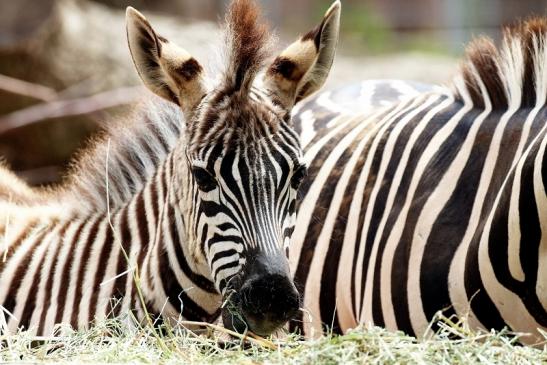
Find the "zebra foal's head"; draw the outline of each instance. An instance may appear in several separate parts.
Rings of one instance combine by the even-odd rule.
[[[294,105],[320,88],[324,83],[332,64],[338,37],[340,6],[338,1],[329,9],[319,26],[299,39],[268,64],[270,37],[267,27],[260,22],[259,10],[252,0],[234,0],[230,6],[226,20],[227,65],[225,71],[213,80],[208,79],[200,63],[188,53],[155,33],[148,21],[134,9],[128,7],[127,16],[128,41],[136,68],[145,85],[158,95],[180,106],[185,117],[183,143],[187,175],[186,184],[187,194],[191,199],[187,222],[192,231],[187,238],[199,257],[208,263],[211,278],[224,298],[223,316],[224,324],[239,331],[247,329],[259,334],[269,334],[287,321],[299,309],[299,296],[290,275],[286,253],[296,219],[295,205],[297,189],[306,171],[298,136],[293,128],[290,115]]]

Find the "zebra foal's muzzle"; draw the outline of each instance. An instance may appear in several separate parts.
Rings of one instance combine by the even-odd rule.
[[[222,315],[224,326],[237,332],[242,333],[248,330],[259,335],[266,336],[278,329],[297,314],[300,304],[300,296],[289,274],[287,261],[285,257],[274,259],[268,256],[266,260],[259,256],[236,278],[232,280],[225,305],[222,310]]]

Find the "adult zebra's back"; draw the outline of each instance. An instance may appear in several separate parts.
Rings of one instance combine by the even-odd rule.
[[[421,335],[436,312],[442,310],[464,316],[468,314],[472,325],[495,329],[507,325],[513,330],[537,333],[537,328],[547,328],[547,198],[545,193],[547,128],[547,20],[536,19],[507,30],[500,52],[486,39],[478,39],[469,46],[461,71],[450,89],[413,90],[411,85],[399,82],[364,84],[393,99],[383,107],[369,87],[372,103],[359,113],[348,112],[348,91],[321,95],[301,108],[295,121],[303,142],[310,177],[302,184],[305,194],[301,202],[290,257],[295,279],[304,294],[304,306],[310,314],[301,316],[303,330],[308,334],[330,325],[342,332],[363,322]],[[404,90],[411,96],[397,101]]]

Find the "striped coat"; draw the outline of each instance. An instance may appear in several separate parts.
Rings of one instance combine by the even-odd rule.
[[[503,48],[498,52],[489,40],[479,39],[469,47],[461,72],[449,89],[398,82],[367,82],[358,87],[324,93],[300,108],[295,121],[303,142],[310,177],[305,181],[290,255],[295,281],[304,295],[304,312],[292,327],[299,327],[312,336],[331,326],[338,333],[362,323],[382,326],[421,336],[438,310],[467,317],[472,326],[499,329],[507,325],[513,330],[537,334],[538,328],[547,329],[547,211],[545,150],[547,142],[547,23],[543,20],[532,20],[506,32]]]

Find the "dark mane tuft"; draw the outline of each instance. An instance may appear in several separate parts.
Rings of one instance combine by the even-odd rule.
[[[248,92],[254,78],[269,55],[269,46],[271,38],[268,27],[262,19],[260,9],[254,0],[234,0],[231,4],[226,17],[228,54],[228,66],[226,76],[226,87],[234,92],[239,91]]]
[[[532,107],[546,103],[547,80],[545,76],[547,71],[547,18],[531,18],[504,28],[502,46],[498,49],[494,44],[491,39],[484,37],[479,38],[470,43],[466,50],[466,54],[462,65],[461,76],[465,84],[465,89],[476,107],[484,107],[488,99],[493,109],[505,109],[512,106],[521,107]],[[456,97],[463,101],[462,92],[456,87]],[[486,92],[485,96],[482,88]]]
[[[488,91],[490,100],[495,109],[507,106],[507,100],[502,79],[498,67],[499,54],[497,49],[492,40],[486,37],[482,37],[473,41],[466,49],[465,63],[462,69],[462,73],[467,89],[471,96],[471,98],[476,106],[484,107],[484,102],[478,82],[476,78],[477,73]]]

